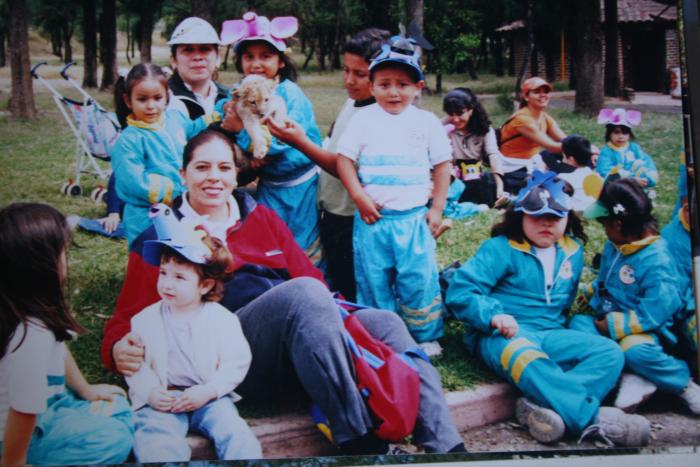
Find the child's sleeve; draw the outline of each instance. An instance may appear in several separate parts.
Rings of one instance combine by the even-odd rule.
[[[9,406],[18,412],[29,414],[40,414],[46,410],[49,395],[47,378],[49,361],[54,355],[56,343],[51,331],[29,322],[26,327],[26,336],[22,323],[18,326],[7,348],[2,367],[6,368],[7,394]]]
[[[137,399],[146,404],[151,391],[156,388],[162,385],[159,378],[152,367],[150,348],[147,341],[148,332],[144,329],[140,319],[142,315],[138,314],[132,318],[131,323],[132,331],[137,334],[142,338],[145,350],[144,362],[136,373],[131,376],[126,376],[125,379],[128,385],[133,399]]]
[[[450,282],[446,295],[446,304],[455,314],[459,319],[469,324],[482,333],[487,334],[492,331],[491,320],[494,315],[504,313],[503,307],[500,301],[490,296],[491,291],[502,278],[507,274],[508,262],[506,257],[508,253],[502,250],[503,243],[497,237],[484,242],[475,255],[454,274]]]
[[[602,177],[606,177],[611,170],[617,165],[615,158],[615,153],[609,146],[604,146],[601,150],[599,156],[597,160],[595,169]]]
[[[176,111],[170,111],[168,114],[168,118],[177,118],[185,131],[186,139],[188,140],[192,138],[202,131],[208,128],[210,124],[221,121],[223,114],[216,111],[214,111],[210,114],[204,115],[194,120],[192,120],[183,114]]]
[[[643,277],[640,287],[642,294],[635,309],[624,310],[611,312],[606,315],[607,325],[611,337],[618,340],[628,335],[654,331],[665,325],[669,320],[682,306],[681,299],[670,270],[670,264],[652,266]]]
[[[206,383],[214,388],[219,398],[233,391],[244,379],[249,369],[252,358],[250,347],[243,333],[238,316],[222,308],[219,313],[220,319],[217,328],[219,344],[219,365],[212,379]]]
[[[121,216],[124,205],[124,203],[117,194],[116,187],[116,178],[114,172],[109,177],[106,197],[107,211],[108,214],[115,213],[119,213]]]
[[[147,171],[145,165],[145,149],[142,141],[138,134],[127,133],[128,128],[120,136],[114,147],[112,155],[112,164],[116,180],[117,195],[126,203],[138,206],[149,206],[155,203],[162,202],[168,204],[172,201],[173,194],[177,187],[167,176]]]
[[[338,140],[336,147],[336,151],[343,156],[357,162],[360,154],[360,149],[364,144],[364,139],[363,137],[366,133],[363,128],[363,124],[362,111],[354,115],[350,120],[345,130]]]
[[[635,143],[637,152],[638,152],[638,157],[642,164],[643,169],[640,172],[640,178],[646,179],[648,183],[647,187],[654,187],[658,183],[659,175],[657,169],[653,160],[651,156],[644,151],[639,145]]]
[[[448,161],[452,162],[452,146],[443,126],[438,118],[433,114],[428,112],[430,139],[429,140],[429,158],[433,167],[441,163]]]

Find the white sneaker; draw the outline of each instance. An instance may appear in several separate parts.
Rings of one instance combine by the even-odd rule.
[[[554,411],[540,406],[536,404],[524,397],[519,397],[516,402],[516,418],[521,425],[527,426],[530,434],[536,440],[543,443],[553,443],[559,440],[564,436],[565,430],[565,425],[561,416]]]
[[[627,414],[621,410],[615,407],[600,407],[598,415],[594,423],[588,426],[583,432],[579,440],[579,444],[585,438],[592,436],[605,442],[611,446],[644,446],[649,443],[650,433],[650,424],[648,420],[640,415],[632,414]]]
[[[614,403],[614,406],[628,413],[634,412],[640,404],[650,398],[656,392],[657,388],[655,384],[644,378],[631,373],[623,373],[621,379],[618,393]]]
[[[70,229],[71,230],[75,230],[78,225],[78,224],[81,219],[81,217],[77,215],[73,214],[66,216],[66,221]]]
[[[688,385],[679,396],[684,400],[691,412],[696,415],[700,415],[700,386],[691,380]]]
[[[418,344],[419,346],[428,357],[437,357],[442,355],[442,348],[438,341],[434,340],[435,341],[429,341]]]

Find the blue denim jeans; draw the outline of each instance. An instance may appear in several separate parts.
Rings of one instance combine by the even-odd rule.
[[[135,412],[134,417],[136,428],[134,447],[134,454],[138,462],[183,462],[191,459],[191,451],[186,441],[186,436],[189,431],[197,432],[209,438],[214,444],[218,459],[225,460],[262,458],[262,451],[259,442],[247,424],[240,416],[230,397],[222,397],[203,406],[195,411],[183,413],[173,413],[157,411],[149,406],[144,406]]]

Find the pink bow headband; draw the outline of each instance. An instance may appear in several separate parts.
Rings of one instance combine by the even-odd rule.
[[[597,118],[597,124],[604,124],[621,125],[630,128],[639,125],[642,116],[641,112],[634,110],[626,110],[622,108],[617,108],[613,110],[612,109],[604,108],[600,112]]]
[[[222,25],[221,38],[224,45],[235,44],[234,50],[237,50],[240,43],[249,40],[262,40],[267,42],[274,46],[278,51],[282,52],[286,50],[286,46],[284,39],[291,37],[298,31],[298,21],[296,17],[291,16],[277,17],[270,20],[264,16],[259,16],[253,12],[246,12],[241,19],[225,21]]]

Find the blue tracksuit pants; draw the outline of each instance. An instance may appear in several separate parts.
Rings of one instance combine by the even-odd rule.
[[[661,389],[677,395],[686,388],[690,380],[690,374],[687,364],[683,361],[675,358],[666,353],[660,343],[658,336],[652,332],[625,336],[618,343],[624,353],[625,361],[625,368],[632,372],[649,380]],[[573,316],[568,327],[592,334],[600,335],[595,327],[593,316],[580,314]]]
[[[492,335],[480,338],[477,351],[489,368],[517,386],[529,399],[538,404],[552,409],[561,416],[567,428],[576,435],[593,422],[597,414],[601,401],[614,386],[623,367],[624,359],[618,346],[608,339],[568,329],[533,330],[521,328],[517,335],[509,340],[496,331]]]
[[[419,343],[437,339],[443,336],[442,300],[440,293],[435,249],[436,245],[425,219],[427,208],[420,207],[404,211],[381,210],[382,218],[372,225],[365,224],[356,211],[353,232],[354,260],[358,302],[371,307],[395,311],[402,317],[414,339]]]

